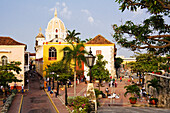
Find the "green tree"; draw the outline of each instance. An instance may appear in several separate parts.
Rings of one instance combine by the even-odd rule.
[[[170,53],[170,34],[169,36],[170,30],[170,25],[165,23],[164,18],[168,18],[170,17],[169,12],[170,9],[169,0],[116,0],[120,5],[120,10],[122,10],[122,12],[126,9],[133,11],[137,11],[137,7],[139,9],[146,9],[153,15],[149,18],[144,20],[142,24],[135,25],[132,21],[126,21],[124,25],[121,25],[119,26],[116,24],[113,25],[113,29],[115,33],[114,33],[113,37],[116,41],[117,43],[126,48],[130,48],[133,51],[144,49],[154,52],[156,54],[163,54]]]
[[[67,37],[65,38],[67,42],[74,42],[72,41],[79,43],[80,42],[80,38],[77,36],[81,34],[80,33],[76,33],[74,29],[72,32],[69,30],[67,32]]]
[[[70,74],[71,72],[69,71],[71,71],[69,67],[69,65],[62,61],[58,61],[60,62],[55,62],[47,66],[48,68],[45,70],[47,74],[46,75],[46,76],[51,77],[53,77],[53,85],[54,83],[54,79],[57,79],[57,81],[63,82],[65,86],[65,105],[69,104],[67,102],[67,82],[71,75]],[[57,96],[59,93],[59,85],[57,82]]]
[[[2,85],[5,89],[7,87],[8,83],[17,82],[21,82],[23,81],[16,78],[18,77],[15,77],[15,73],[18,74],[20,73],[21,69],[19,66],[21,63],[22,62],[10,62],[12,63],[8,63],[7,65],[0,66],[0,85]]]
[[[152,80],[148,80],[147,82],[148,84],[148,88],[151,86],[156,89],[157,93],[159,93],[160,88],[162,88],[161,84],[160,86],[160,81],[158,79],[154,78]],[[155,97],[156,97],[156,95],[152,95]]]
[[[117,80],[119,78],[118,71],[118,70],[121,66],[121,64],[123,61],[123,59],[119,57],[117,58],[115,58],[115,66],[116,70]]]
[[[167,65],[165,64],[167,60],[167,58],[165,57],[158,56],[151,54],[153,53],[147,53],[143,54],[137,53],[139,54],[135,55],[136,58],[136,62],[131,62],[128,64],[131,68],[133,71],[138,72],[151,72],[159,69],[163,69],[161,68],[165,66],[163,65]]]
[[[99,91],[100,89],[100,85],[101,87],[102,80],[104,80],[108,81],[109,79],[110,74],[108,70],[105,68],[107,67],[105,67],[108,62],[105,60],[103,60],[103,55],[99,55],[101,54],[97,55],[97,57],[96,64],[92,67],[91,71],[91,75],[94,80],[94,78],[98,80],[99,80]],[[90,72],[87,74],[90,75]]]
[[[132,96],[128,99],[136,97],[135,96],[135,94],[140,97],[140,88],[136,85],[130,85],[123,87],[127,90],[126,91],[124,94],[125,98],[127,94],[130,93],[131,95]],[[135,98],[136,100],[138,99],[136,98]]]
[[[155,71],[160,69],[164,69],[161,67],[165,67],[166,63],[165,65],[167,58],[165,57],[158,56],[151,54],[153,53],[147,53],[143,54],[137,53],[139,54],[135,55],[136,59],[136,62],[132,62],[128,63],[128,67],[129,65],[133,71],[134,72],[139,72],[140,75],[139,80],[140,82],[141,76],[142,73],[143,77],[143,84],[144,82],[144,75],[145,77],[144,73],[146,72],[150,72]]]
[[[79,43],[75,45],[73,43],[69,43],[71,44],[71,47],[67,47],[63,48],[62,52],[63,51],[67,53],[63,58],[63,61],[67,62],[71,62],[72,59],[74,63],[73,62],[74,70],[74,96],[76,96],[76,66],[82,67],[81,66],[82,62],[86,63],[86,59],[84,55],[85,54],[87,54],[87,51],[84,50],[85,46],[81,43]]]

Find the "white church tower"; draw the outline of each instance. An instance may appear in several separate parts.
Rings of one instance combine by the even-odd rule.
[[[46,42],[65,42],[66,34],[67,36],[67,31],[64,24],[57,16],[57,11],[55,8],[54,17],[48,22],[47,29],[45,31],[45,38],[44,35],[42,33],[41,27],[38,34],[36,37],[35,52],[36,50],[36,59],[40,59],[43,58],[43,43]]]
[[[49,41],[52,42],[64,42],[64,40],[66,37],[66,29],[64,24],[57,16],[57,11],[55,8],[54,18],[51,19],[48,24],[47,27],[45,35],[46,37],[46,41],[49,42]]]

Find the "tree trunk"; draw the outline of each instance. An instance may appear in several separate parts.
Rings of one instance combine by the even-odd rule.
[[[67,83],[65,83],[65,105],[67,106],[68,105],[67,98]]]
[[[76,95],[76,65],[74,68],[74,98]]]
[[[59,95],[59,83],[57,79],[57,95]]]
[[[99,90],[100,92],[101,80],[101,79],[99,79]]]
[[[118,72],[118,68],[116,68],[116,70],[117,80],[119,77]]]

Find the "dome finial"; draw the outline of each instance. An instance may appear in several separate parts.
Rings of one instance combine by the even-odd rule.
[[[57,9],[55,7],[55,11],[54,16],[57,17]]]
[[[42,31],[41,26],[39,29],[39,33],[43,32]]]

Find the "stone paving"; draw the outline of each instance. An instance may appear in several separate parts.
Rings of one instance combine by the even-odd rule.
[[[166,109],[162,109],[149,107],[144,108],[138,107],[130,107],[132,106],[129,102],[129,100],[130,94],[125,97],[124,96],[125,89],[124,88],[125,85],[129,85],[131,83],[126,80],[128,79],[123,79],[123,81],[121,83],[118,79],[117,81],[118,85],[116,88],[112,87],[109,87],[108,83],[103,83],[104,87],[102,87],[99,89],[105,93],[105,89],[108,87],[111,93],[116,92],[114,93],[119,94],[120,99],[112,99],[112,100],[109,98],[101,98],[99,101],[101,106],[98,109],[98,113],[123,113],[121,112],[131,113],[135,112],[136,113],[141,113],[143,112],[150,113],[151,110],[155,110],[155,113],[158,113],[159,111],[167,113],[170,112],[170,111]],[[37,90],[37,93],[32,93],[31,94],[32,90],[29,91],[26,96],[31,96],[23,103],[26,103],[26,109],[28,109],[28,111],[24,111],[21,113],[40,113],[38,112],[45,113],[55,113],[55,111],[50,111],[47,109],[46,108],[47,106],[52,107],[52,104],[49,104],[49,100],[48,99],[45,95],[45,92],[42,90],[36,89],[32,92],[36,92]],[[72,108],[68,106],[66,106],[64,105],[65,101],[65,92],[64,88],[60,88],[59,94],[57,98],[56,98],[54,94],[53,97],[50,97],[54,103],[60,113],[69,113],[69,109],[71,112]],[[84,96],[85,93],[86,95],[87,84],[84,83],[86,82],[79,82],[81,83],[77,85],[76,92],[77,96]],[[137,104],[138,106],[143,105],[148,105],[148,103],[144,98],[142,99],[138,99]],[[74,87],[67,88],[68,96],[73,96],[74,94]],[[39,88],[39,84],[36,84],[37,81],[33,81],[32,86],[30,86],[30,89],[38,86]],[[20,106],[17,104],[16,103],[20,101],[19,99],[14,101],[16,102],[13,104],[16,108]],[[47,103],[43,104],[39,100],[44,100],[43,98],[45,98],[45,100]],[[98,89],[97,84],[99,83],[94,83],[94,87]],[[36,104],[34,103],[41,103],[41,104],[34,105]],[[50,94],[49,90],[47,93]],[[48,88],[44,89],[47,90],[47,89]],[[32,103],[29,102],[33,101],[32,102]],[[49,108],[52,109],[54,108]],[[15,112],[10,112],[13,113]]]

